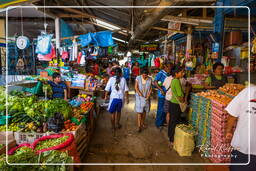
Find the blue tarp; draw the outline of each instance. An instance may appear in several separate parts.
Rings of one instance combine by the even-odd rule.
[[[90,45],[88,44],[93,44],[97,46],[104,47],[115,46],[112,36],[112,32],[108,31],[103,31],[101,32],[93,33],[89,33],[85,35],[80,35],[79,38],[80,42],[83,47]]]
[[[61,34],[61,38],[67,37],[71,37],[74,36],[74,33],[72,29],[65,21],[61,19],[60,22]],[[72,43],[72,40],[68,39],[67,39],[63,41],[65,43],[69,45],[73,44]]]

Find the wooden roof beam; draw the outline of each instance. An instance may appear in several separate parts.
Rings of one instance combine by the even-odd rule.
[[[160,20],[166,21],[170,21],[175,22],[188,24],[195,25],[199,25],[201,23],[212,24],[213,22],[213,20],[204,19],[192,18],[188,17],[172,16],[168,15],[164,17]]]
[[[151,29],[159,30],[164,31],[168,31],[166,32],[170,31],[180,33],[185,34],[186,32],[178,30],[171,29],[159,27],[151,27]]]
[[[84,17],[92,18],[93,19],[97,19],[112,25],[118,27],[122,29],[130,31],[129,30],[129,29],[122,27],[118,25],[114,24],[110,22],[100,18],[86,13],[76,9],[68,8],[64,8],[63,10],[77,14],[82,15]]]
[[[174,0],[174,2],[178,2],[187,3],[199,2],[203,3],[208,2],[216,2],[216,0]]]

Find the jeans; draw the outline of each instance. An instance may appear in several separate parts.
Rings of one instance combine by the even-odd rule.
[[[158,98],[158,103],[157,112],[156,121],[155,123],[157,127],[159,127],[163,125],[166,120],[166,113],[164,112],[164,108],[165,98]]]
[[[230,171],[255,171],[256,169],[256,156],[254,155],[250,155],[250,162],[249,164],[245,166],[246,165],[231,165],[230,167]],[[232,154],[231,159],[231,164],[238,163],[244,164],[248,163],[249,156],[246,154],[240,152],[236,150],[233,150],[231,154]]]
[[[179,104],[176,104],[171,102],[170,105],[170,119],[168,127],[168,134],[169,140],[170,142],[174,142],[174,135],[176,126],[180,121],[180,117],[182,112],[181,111]]]

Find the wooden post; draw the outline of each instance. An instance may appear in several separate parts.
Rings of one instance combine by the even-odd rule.
[[[58,50],[60,47],[60,18],[58,17],[56,18],[55,19],[55,30],[56,44],[56,49]]]
[[[167,36],[165,36],[164,47],[164,49],[163,54],[166,55],[167,55]]]
[[[174,64],[176,62],[176,58],[175,45],[175,41],[173,39],[172,44],[172,51],[174,60]]]

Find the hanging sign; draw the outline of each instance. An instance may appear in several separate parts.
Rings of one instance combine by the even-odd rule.
[[[173,22],[170,21],[168,24],[168,29],[180,31],[181,25],[181,23]],[[172,34],[176,34],[172,31],[168,31],[168,35]]]
[[[145,44],[140,46],[140,51],[157,51],[158,49],[158,44]]]

